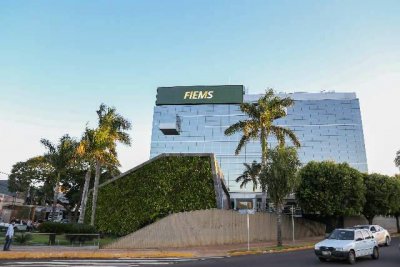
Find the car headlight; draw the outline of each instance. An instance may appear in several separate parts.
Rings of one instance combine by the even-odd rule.
[[[338,251],[344,251],[344,248],[342,247],[336,247],[335,250]]]

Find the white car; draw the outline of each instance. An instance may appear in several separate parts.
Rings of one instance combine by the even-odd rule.
[[[379,259],[379,248],[377,242],[370,231],[366,229],[335,229],[328,237],[328,238],[320,242],[315,245],[315,253],[319,260],[323,262],[329,259],[343,259],[347,260],[351,264],[355,264],[356,258],[364,256],[370,256],[374,259]]]
[[[389,246],[391,242],[391,237],[388,231],[380,226],[378,225],[357,225],[353,227],[355,228],[362,229],[367,229],[371,231],[374,237],[377,241],[379,245],[382,245]]]

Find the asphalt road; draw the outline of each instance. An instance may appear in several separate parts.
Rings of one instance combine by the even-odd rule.
[[[179,263],[174,266],[179,267],[208,267],[212,266],[219,267],[259,267],[263,266],[280,267],[298,267],[325,266],[329,267],[340,266],[348,266],[347,262],[341,261],[329,262],[321,263],[315,255],[313,250],[304,250],[306,251],[301,251],[282,253],[269,254],[245,256],[241,256],[217,259],[212,259],[201,261],[188,262],[184,263]],[[399,238],[392,239],[392,245],[389,247],[380,247],[380,258],[377,260],[373,260],[369,257],[358,258],[355,266],[363,266],[367,267],[371,266],[398,267],[400,262],[400,252],[398,247],[399,243]]]
[[[106,266],[149,266],[172,265],[178,267],[256,267],[260,266],[283,267],[300,267],[325,266],[329,267],[340,266],[348,266],[347,262],[339,262],[341,261],[321,263],[314,254],[313,250],[306,250],[304,251],[244,256],[208,258],[204,259],[177,259],[173,258],[157,259],[114,259],[84,260],[77,259],[75,260],[19,260],[12,261],[8,260],[0,261],[0,266],[17,266],[21,267],[26,266],[34,267],[39,266]],[[366,257],[357,259],[356,266],[398,267],[400,262],[399,238],[394,238],[390,247],[380,247],[380,259],[373,261],[370,257]]]

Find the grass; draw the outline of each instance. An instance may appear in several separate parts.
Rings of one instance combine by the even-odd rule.
[[[49,235],[47,234],[34,233],[30,233],[32,236],[32,240],[28,241],[26,244],[20,244],[15,241],[15,239],[13,240],[13,244],[15,245],[38,246],[45,245],[49,245]],[[56,245],[69,246],[71,245],[70,241],[66,239],[65,235],[56,235],[55,244]],[[114,237],[106,237],[104,238],[100,238],[99,242],[101,247],[113,242],[118,238]],[[89,246],[93,245],[97,245],[97,238],[93,239],[95,240],[85,242],[84,245]],[[4,244],[5,240],[5,239],[4,235],[0,235],[0,243]],[[17,235],[21,234],[20,232],[16,232],[15,235]],[[74,246],[79,246],[79,244],[75,243]]]

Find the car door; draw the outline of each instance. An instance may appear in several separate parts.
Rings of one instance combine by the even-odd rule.
[[[355,233],[355,249],[356,257],[359,257],[365,255],[365,249],[366,245],[365,245],[363,236],[361,232],[361,230],[356,230]]]
[[[370,231],[366,230],[362,230],[362,231],[364,238],[365,250],[365,254],[363,255],[372,255],[374,246],[375,246],[375,242],[374,238],[371,233]]]
[[[375,225],[371,225],[373,226],[370,226],[370,231],[372,232],[373,236],[378,243],[379,245],[381,242],[380,238],[379,236]]]
[[[386,240],[384,239],[386,238],[385,231],[382,227],[378,226],[376,226],[378,234],[379,234],[379,237],[381,244],[384,244]]]

